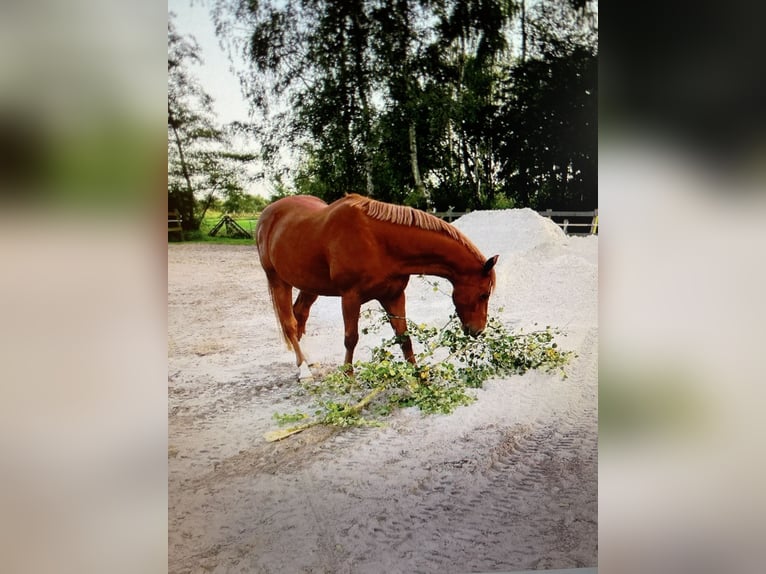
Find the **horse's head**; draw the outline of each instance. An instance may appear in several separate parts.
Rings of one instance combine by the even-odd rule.
[[[487,260],[481,268],[474,274],[467,274],[456,279],[453,283],[453,292],[452,296],[456,311],[463,326],[464,332],[473,336],[479,335],[486,328],[488,304],[495,282],[495,274],[494,267],[498,258],[498,254]]]

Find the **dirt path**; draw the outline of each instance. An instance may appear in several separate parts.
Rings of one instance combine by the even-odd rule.
[[[489,383],[478,395],[478,402],[449,416],[423,416],[409,408],[396,414],[387,427],[335,431],[317,427],[279,443],[265,443],[263,433],[276,428],[271,414],[301,408],[293,357],[281,341],[254,246],[172,244],[168,246],[169,442],[169,573],[196,572],[354,572],[478,572],[595,566],[597,550],[597,325],[568,323],[567,347],[579,353],[566,379],[537,373]],[[325,366],[343,359],[339,300],[319,299],[309,321],[305,347]]]

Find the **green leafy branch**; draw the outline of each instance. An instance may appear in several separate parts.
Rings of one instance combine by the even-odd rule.
[[[313,418],[305,413],[275,414],[275,418],[280,425],[304,421],[299,425],[267,434],[267,440],[277,440],[318,424],[342,427],[383,424],[383,419],[399,408],[414,406],[427,414],[439,413],[449,414],[459,406],[469,404],[475,400],[472,389],[480,388],[486,380],[524,373],[531,369],[558,370],[565,377],[564,367],[575,354],[570,351],[562,351],[554,339],[561,332],[548,326],[541,330],[511,334],[497,318],[490,318],[483,333],[476,338],[465,334],[459,321],[454,315],[442,329],[408,321],[407,333],[420,349],[414,365],[398,358],[400,337],[390,337],[372,350],[372,360],[355,362],[352,375],[342,366],[317,383],[305,383],[304,388],[315,400]],[[388,317],[382,312],[373,326],[362,330],[367,333],[389,323]]]

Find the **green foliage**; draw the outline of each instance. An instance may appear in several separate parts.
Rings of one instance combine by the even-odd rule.
[[[516,207],[516,203],[514,199],[509,197],[503,192],[498,192],[495,196],[490,207],[491,209],[495,210],[512,209]]]
[[[299,412],[293,413],[286,413],[282,414],[278,413],[274,413],[273,417],[277,422],[281,426],[298,422],[302,421],[308,418],[307,414]]]
[[[245,213],[250,214],[257,213],[263,210],[267,204],[267,200],[262,197],[249,194],[240,189],[232,189],[227,195],[225,199],[220,204],[220,208],[224,213],[233,214],[238,214]]]
[[[571,53],[560,55],[547,54],[541,59],[531,59],[514,67],[502,87],[505,99],[496,119],[507,136],[498,142],[496,154],[500,169],[501,189],[507,197],[514,198],[518,207],[572,209],[592,209],[597,206],[597,57],[593,51],[578,48]]]
[[[327,400],[320,403],[322,408],[315,413],[321,417],[321,424],[341,427],[360,426],[379,426],[383,424],[378,421],[364,418],[351,404]]]
[[[597,117],[597,7],[593,0],[539,0],[522,12],[520,3],[501,0],[362,2],[286,0],[220,0],[214,9],[217,29],[223,42],[231,41],[232,31],[246,29],[247,48],[234,50],[249,59],[242,80],[263,119],[257,129],[264,154],[275,172],[290,176],[289,188],[331,201],[350,191],[370,195],[382,200],[442,211],[452,205],[456,210],[519,207],[594,209],[597,205],[596,135]],[[523,47],[511,38],[523,27]],[[298,168],[287,167],[287,157],[298,158]]]
[[[206,211],[220,199],[230,204],[226,207],[244,208],[243,202],[251,201],[248,208],[254,208],[253,200],[244,191],[246,184],[252,177],[247,176],[244,167],[255,159],[254,154],[235,151],[233,139],[241,130],[236,126],[222,126],[218,123],[212,106],[213,100],[203,89],[192,73],[191,66],[201,62],[201,50],[192,36],[183,36],[177,31],[171,14],[168,24],[168,187],[168,209],[178,209],[182,217],[184,230],[191,232],[197,231],[205,216]]]
[[[304,390],[315,399],[314,423],[338,426],[380,425],[385,417],[401,407],[416,407],[425,414],[449,414],[460,406],[469,404],[475,400],[472,389],[480,388],[489,379],[524,373],[531,369],[556,370],[566,377],[563,368],[573,356],[573,352],[561,351],[553,338],[561,333],[549,327],[539,331],[510,334],[497,318],[490,318],[484,332],[478,337],[467,336],[455,316],[441,329],[409,321],[407,332],[420,352],[416,355],[417,365],[395,358],[400,355],[399,337],[391,337],[373,349],[370,361],[359,361],[354,364],[353,376],[342,366],[318,383],[304,383]],[[364,333],[375,331],[388,324],[387,316],[382,311],[379,319],[363,329]],[[292,415],[275,415],[279,421],[293,422],[305,419],[309,416],[298,413]],[[366,407],[366,417],[361,413]]]

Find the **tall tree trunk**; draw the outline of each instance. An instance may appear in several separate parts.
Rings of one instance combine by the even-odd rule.
[[[524,62],[526,61],[527,44],[526,15],[525,0],[522,0],[521,5],[521,26],[522,46],[522,50],[521,61]]]
[[[367,195],[371,197],[374,196],[374,185],[372,173],[372,162],[369,150],[366,150],[365,166],[366,178],[366,189]]]
[[[374,194],[374,184],[372,170],[372,151],[371,151],[372,115],[367,97],[366,82],[360,82],[358,93],[362,106],[362,117],[364,134],[362,139],[365,177],[366,181],[366,195],[372,197]]]
[[[484,206],[481,195],[482,191],[482,175],[481,154],[481,150],[478,141],[475,145],[474,160],[474,167],[476,190],[476,204],[477,208],[483,208]]]
[[[201,211],[198,221],[201,223],[205,216],[207,211],[213,203],[214,197],[213,192],[210,192],[206,198],[203,208]]]
[[[416,191],[424,196],[426,195],[424,186],[421,177],[418,163],[417,146],[415,125],[414,122],[410,122],[409,127],[409,136],[410,158],[414,182]]]
[[[461,131],[461,137],[460,142],[462,162],[464,172],[463,175],[468,185],[472,186],[474,184],[473,177],[473,171],[470,164],[471,160],[471,155],[466,138],[465,133]]]
[[[488,150],[486,156],[486,163],[485,170],[486,178],[487,208],[492,210],[495,198],[495,191],[493,177],[493,139],[491,133],[488,139]]]
[[[481,196],[481,182],[480,167],[479,156],[477,152],[475,165],[476,177],[476,202],[478,208],[484,207]]]
[[[192,186],[188,167],[182,145],[180,136],[177,129],[177,122],[170,106],[168,104],[168,123],[171,127],[178,152],[183,176],[186,183],[186,191],[184,205],[180,206],[182,214],[183,226],[185,230],[195,230],[199,227],[199,223],[194,219],[194,194]]]
[[[365,188],[367,196],[374,196],[374,184],[372,170],[371,134],[372,130],[372,112],[370,108],[368,95],[369,91],[369,84],[367,71],[365,67],[365,47],[367,39],[365,31],[360,18],[360,10],[355,10],[353,14],[353,41],[355,80],[357,94],[361,103],[362,111],[362,149],[366,184]],[[356,6],[361,9],[361,6]]]
[[[487,208],[492,210],[495,200],[495,187],[493,175],[494,145],[494,131],[493,120],[495,113],[489,115],[487,143],[487,154],[485,171],[487,180]],[[494,101],[494,90],[495,80],[494,69],[495,65],[493,56],[492,63],[492,77],[489,89],[489,99],[488,104],[493,107]]]

